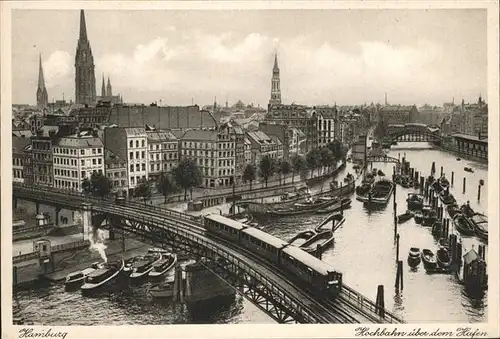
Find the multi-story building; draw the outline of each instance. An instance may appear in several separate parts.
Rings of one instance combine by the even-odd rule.
[[[252,145],[250,141],[246,136],[244,139],[244,155],[245,165],[248,164],[252,163]]]
[[[32,161],[32,166],[33,180],[34,184],[45,186],[53,186],[54,175],[53,168],[53,159],[52,146],[57,137],[59,130],[58,126],[42,126],[31,139]]]
[[[290,132],[289,137],[290,142],[288,148],[288,153],[290,159],[293,155],[298,155],[305,156],[307,152],[305,145],[306,141],[306,137],[304,133],[299,129],[295,128],[289,129]],[[283,147],[285,151],[285,143]]]
[[[286,125],[290,128],[296,128],[301,130],[306,136],[306,147],[307,151],[317,147],[318,137],[317,119],[315,110],[307,108],[306,106],[291,104],[293,105],[269,105],[269,110],[264,122]]]
[[[53,146],[53,155],[54,187],[59,188],[81,191],[83,182],[86,178],[90,180],[92,173],[104,174],[104,148],[101,139],[89,132],[77,132],[76,134],[63,137],[57,139]]]
[[[112,152],[108,150],[105,150],[104,162],[105,164],[105,174],[109,179],[111,183],[112,187],[111,191],[114,193],[123,192],[123,196],[127,196],[128,191],[129,187],[128,186],[127,163],[127,159],[118,157]]]
[[[318,147],[323,147],[334,141],[336,137],[337,131],[334,129],[338,126],[337,122],[338,118],[338,112],[336,107],[323,106],[314,107],[318,121],[317,125],[318,129]]]
[[[386,124],[404,124],[417,122],[418,118],[418,111],[415,105],[409,106],[393,105],[389,105],[391,106],[386,106],[381,108],[379,112],[380,119]]]
[[[352,161],[356,163],[363,163],[364,161],[365,154],[366,150],[366,137],[364,136],[359,136],[358,140],[353,143],[352,150]]]
[[[148,142],[149,170],[149,178],[153,179],[157,179],[162,172],[166,172],[171,170],[178,165],[179,156],[178,155],[178,140],[172,132],[168,131],[160,131],[154,130],[152,131],[147,131]]]
[[[12,142],[13,172],[13,182],[25,183],[25,167],[30,160],[31,154],[29,151],[31,143],[29,138],[16,137],[12,137]]]
[[[293,137],[293,129],[288,127],[287,125],[283,125],[274,123],[259,123],[259,130],[263,132],[269,136],[274,136],[278,137],[283,146],[283,158],[288,161],[290,157],[290,147],[293,143],[292,139]]]
[[[261,131],[255,131],[253,132],[247,132],[246,135],[248,139],[251,143],[252,153],[252,157],[251,162],[253,163],[258,164],[262,158],[266,155],[276,160],[282,160],[283,154],[283,146],[281,142],[276,136],[272,137],[268,135]]]
[[[226,124],[216,128],[201,130],[187,130],[181,138],[180,143],[180,158],[189,157],[195,160],[201,171],[203,176],[203,187],[232,186],[240,174],[236,172],[236,134],[231,126]]]
[[[122,159],[127,159],[127,174],[129,193],[130,195],[137,185],[142,180],[148,180],[148,158],[147,154],[148,150],[148,137],[144,128],[135,128],[109,127],[104,130],[104,141],[106,150],[113,152],[116,156]]]

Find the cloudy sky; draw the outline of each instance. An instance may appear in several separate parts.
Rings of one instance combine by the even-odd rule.
[[[283,103],[322,104],[352,104],[382,102],[387,91],[390,103],[420,103],[441,104],[452,99],[474,101],[480,92],[486,98],[487,82],[487,37],[486,10],[462,10],[235,10],[151,11],[85,10],[87,30],[96,66],[97,92],[99,96],[103,73],[111,78],[114,93],[121,93],[126,101],[146,103],[162,100],[163,104],[173,105],[204,104],[212,103],[216,95],[218,102],[241,100],[265,106],[269,100],[271,74],[275,50],[279,57]],[[12,14],[12,39],[13,103],[35,103],[38,72],[38,53],[42,53],[45,76],[49,99],[74,99],[74,58],[79,30],[79,10],[14,10]]]

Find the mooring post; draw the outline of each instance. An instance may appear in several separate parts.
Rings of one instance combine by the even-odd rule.
[[[403,263],[402,261],[398,261],[397,264],[397,269],[396,276],[395,287],[397,291],[402,290],[403,290]]]
[[[454,171],[452,171],[451,174],[451,186],[453,186],[454,182]]]
[[[459,267],[462,263],[462,244],[459,242],[458,241],[456,246],[457,250],[457,265],[459,265]]]
[[[443,166],[441,166],[440,170],[441,168],[440,173],[441,178],[443,175]]]
[[[371,208],[372,200],[372,195],[370,191],[368,195],[369,201],[369,208]]]
[[[396,236],[396,262],[399,262],[399,247],[400,237],[399,232]]]
[[[384,286],[382,285],[378,285],[377,291],[376,302],[376,312],[380,317],[384,317],[385,313],[384,290]]]
[[[481,186],[479,183],[478,188],[477,198],[478,202],[480,201],[481,191]]]
[[[463,180],[463,195],[466,191],[466,177],[464,177]]]
[[[40,203],[38,202],[35,203],[36,207],[36,214],[38,215],[40,212]]]

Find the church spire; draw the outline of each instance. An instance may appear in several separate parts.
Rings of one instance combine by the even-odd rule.
[[[104,99],[106,96],[106,91],[104,78],[104,74],[102,74],[102,79],[101,92],[101,96],[102,98],[100,99]]]
[[[271,97],[269,101],[269,105],[272,105],[281,104],[280,78],[280,71],[278,65],[277,53],[276,51],[275,55],[273,71],[271,83]]]
[[[109,75],[108,77],[107,82],[106,93],[107,91],[107,96],[110,97],[112,96],[112,87],[111,85]]]
[[[79,39],[86,40],[87,40],[87,36],[86,25],[85,19],[84,10],[81,10],[80,15],[80,32]]]
[[[48,94],[45,85],[43,70],[41,56],[41,54],[39,54],[39,68],[38,85],[36,94],[37,100],[37,107],[40,108],[46,108],[48,105]]]

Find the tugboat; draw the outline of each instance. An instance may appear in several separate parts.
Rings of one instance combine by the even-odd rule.
[[[436,251],[437,262],[439,266],[440,267],[444,269],[449,269],[451,266],[451,257],[449,254],[448,250],[443,247],[441,247]]]
[[[177,256],[174,254],[169,254],[171,253],[163,255],[162,254],[162,258],[153,265],[153,269],[147,274],[151,277],[157,277],[161,276],[166,273],[174,267],[177,262]]]
[[[474,172],[473,168],[469,167],[464,167],[464,171],[471,173],[475,173]]]
[[[420,249],[416,247],[411,247],[409,251],[408,258],[408,265],[411,267],[415,267],[419,265],[421,261],[420,253]]]
[[[420,210],[423,208],[424,202],[424,196],[420,194],[410,193],[409,195],[408,193],[407,204],[407,208],[414,211],[416,210]]]
[[[97,269],[88,275],[85,282],[81,287],[82,292],[85,292],[95,290],[111,282],[115,278],[123,271],[124,267],[124,260],[120,260],[116,262],[108,263],[104,264],[101,268]]]
[[[402,214],[397,217],[397,222],[400,224],[405,222],[409,220],[414,217],[414,212],[410,210],[407,210],[406,212]]]
[[[136,279],[141,278],[147,276],[154,266],[156,264],[162,259],[162,253],[152,253],[146,255],[135,261],[132,265],[132,272],[130,275],[130,279]]]
[[[423,249],[421,253],[421,257],[424,265],[425,270],[435,270],[437,267],[437,261],[433,252],[429,249]]]

